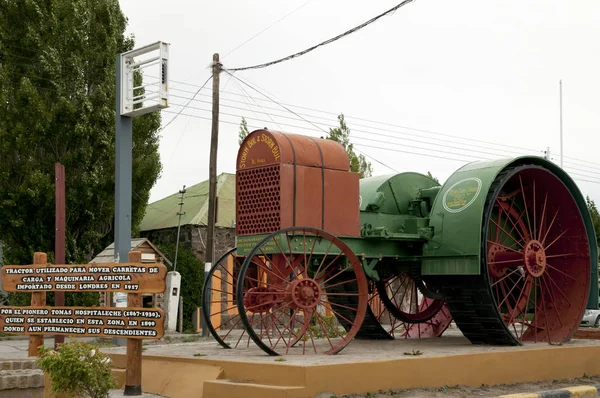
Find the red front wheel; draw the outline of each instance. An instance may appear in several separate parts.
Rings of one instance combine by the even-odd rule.
[[[340,239],[320,229],[308,227],[291,227],[272,234],[263,239],[248,255],[242,266],[238,283],[239,287],[248,286],[248,290],[238,290],[238,311],[249,335],[254,342],[270,355],[297,353],[316,353],[335,354],[347,346],[359,330],[365,316],[367,305],[367,280],[358,259]]]

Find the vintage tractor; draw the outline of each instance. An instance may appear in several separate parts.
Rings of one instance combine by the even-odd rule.
[[[259,129],[249,134],[241,145],[237,160],[236,185],[236,246],[212,267],[203,294],[203,311],[212,335],[225,348],[255,343],[268,354],[307,353],[337,354],[354,338],[379,339],[439,337],[452,321],[473,344],[518,345],[528,342],[563,343],[572,337],[587,306],[598,308],[597,248],[592,224],[584,198],[573,181],[560,167],[540,157],[526,157],[471,163],[460,168],[441,186],[430,177],[414,172],[360,179],[357,173],[350,172],[349,159],[343,147],[334,141]]]

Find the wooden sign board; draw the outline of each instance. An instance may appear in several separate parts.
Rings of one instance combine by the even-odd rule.
[[[77,292],[115,292],[138,293],[163,293],[166,289],[166,278],[167,268],[162,264],[154,263],[150,264],[130,263],[111,263],[107,264],[61,265],[48,264],[23,266],[5,265],[2,269],[1,273],[3,289],[8,292],[45,292],[54,291]]]
[[[8,334],[35,335],[49,334],[88,337],[112,337],[134,339],[152,339],[161,338],[164,334],[164,313],[161,309],[153,308],[126,308],[104,307],[30,307],[0,306],[0,331]]]

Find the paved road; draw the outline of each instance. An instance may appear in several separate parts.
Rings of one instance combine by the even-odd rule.
[[[28,359],[28,346],[29,342],[28,338],[24,339],[9,339],[0,341],[0,360],[23,359]],[[54,347],[54,340],[53,336],[48,338],[44,339],[44,345],[47,347]],[[95,339],[93,338],[81,338],[81,340],[92,341]]]

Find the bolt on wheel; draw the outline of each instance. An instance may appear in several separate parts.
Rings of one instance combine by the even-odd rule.
[[[272,234],[263,239],[247,256],[241,268],[238,285],[249,286],[247,290],[237,292],[238,310],[249,335],[255,343],[270,355],[294,353],[316,353],[335,354],[342,350],[356,335],[365,316],[367,305],[367,281],[359,261],[349,248],[338,238],[320,229],[309,227],[291,227]]]

